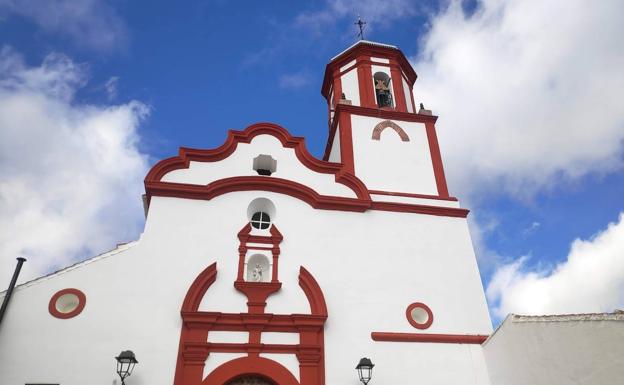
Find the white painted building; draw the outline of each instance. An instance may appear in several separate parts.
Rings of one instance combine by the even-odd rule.
[[[17,287],[0,329],[0,384],[118,384],[114,358],[121,350],[133,349],[139,362],[127,385],[217,385],[251,383],[282,385],[358,384],[355,366],[361,357],[370,357],[375,364],[371,384],[491,384],[481,343],[493,332],[466,219],[468,212],[448,193],[435,127],[436,117],[422,108],[417,111],[412,94],[416,73],[398,48],[362,40],[332,59],[327,66],[322,91],[327,100],[329,124],[328,141],[323,161],[308,154],[303,139],[291,136],[284,128],[268,123],[253,124],[241,131],[230,131],[221,147],[205,150],[181,148],[179,155],[158,162],[145,177],[147,220],[140,239],[104,254]]]
[[[523,385],[527,384],[540,385],[563,384],[588,385],[609,385],[624,383],[624,311],[610,313],[556,315],[544,316],[525,316],[510,314],[483,345],[492,384]]]

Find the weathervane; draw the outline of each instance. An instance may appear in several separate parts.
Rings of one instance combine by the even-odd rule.
[[[368,24],[362,20],[359,14],[358,17],[358,21],[353,24],[358,25],[359,29],[359,32],[357,36],[361,39],[359,40],[364,40],[363,32],[364,28],[364,25]]]

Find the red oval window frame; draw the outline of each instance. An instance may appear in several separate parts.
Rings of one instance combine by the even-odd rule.
[[[80,314],[83,310],[86,304],[86,298],[85,294],[81,291],[77,289],[73,288],[66,288],[68,289],[63,289],[55,293],[50,300],[48,309],[50,314],[56,318],[63,319],[67,319],[72,318]],[[78,306],[72,311],[67,313],[63,313],[57,310],[56,303],[59,298],[66,294],[72,294],[78,296]]]
[[[430,327],[433,322],[434,318],[433,314],[430,308],[425,304],[420,302],[416,302],[409,305],[406,310],[406,317],[409,323],[414,327],[418,329],[426,329]],[[419,323],[415,321],[412,317],[411,313],[414,308],[419,308],[424,309],[428,316],[428,320],[424,323]]]

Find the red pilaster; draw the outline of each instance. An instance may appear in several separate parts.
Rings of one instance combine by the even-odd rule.
[[[392,88],[394,92],[394,95],[396,106],[395,105],[396,110],[403,112],[407,112],[407,105],[406,103],[401,71],[399,67],[395,65],[391,65],[390,69],[392,81]]]
[[[447,185],[444,172],[442,160],[434,124],[433,122],[427,122],[425,123],[427,135],[434,171],[438,193],[438,195],[445,198],[449,196]]]

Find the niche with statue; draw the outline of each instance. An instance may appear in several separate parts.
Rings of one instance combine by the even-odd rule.
[[[249,256],[246,262],[246,269],[245,282],[270,282],[272,277],[271,276],[272,267],[268,257],[262,254],[254,254]]]

